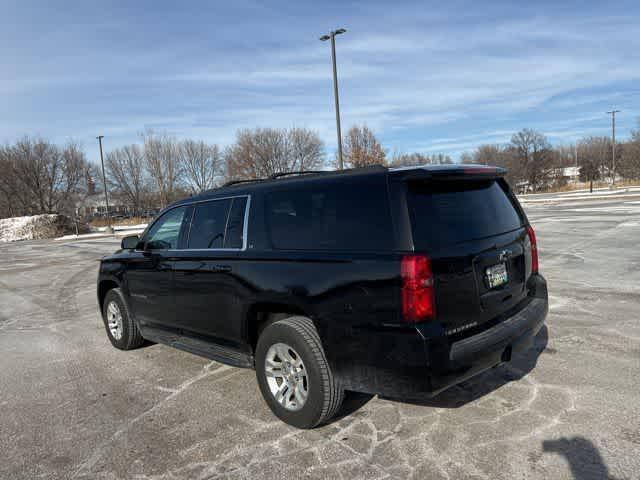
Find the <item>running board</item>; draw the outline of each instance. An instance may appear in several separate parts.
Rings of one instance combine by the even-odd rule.
[[[221,345],[174,334],[156,329],[147,327],[142,334],[144,338],[154,342],[163,344],[200,356],[225,364],[242,368],[254,368],[254,359],[252,355],[227,347]]]

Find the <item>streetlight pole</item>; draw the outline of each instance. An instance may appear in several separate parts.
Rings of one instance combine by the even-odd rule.
[[[615,153],[616,149],[615,128],[615,119],[616,113],[621,112],[618,110],[613,110],[605,113],[612,115],[612,168],[613,172],[612,179],[612,186],[615,185],[616,167],[616,158]]]
[[[342,141],[340,121],[339,102],[337,70],[335,44],[335,36],[346,32],[345,28],[340,28],[320,37],[321,41],[331,40],[332,63],[333,67],[333,77],[334,93],[335,105],[336,121],[338,145],[338,161],[340,170],[344,169],[342,150]]]
[[[96,137],[99,141],[99,145],[101,162],[103,179],[104,191],[106,208],[107,228],[107,233],[111,233],[113,232],[111,224],[109,209],[108,197],[107,186],[105,171],[103,153],[102,140],[105,136],[101,135]]]

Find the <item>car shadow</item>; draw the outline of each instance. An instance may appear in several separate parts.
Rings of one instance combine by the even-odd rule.
[[[378,397],[390,401],[438,408],[459,408],[500,388],[510,382],[519,380],[528,374],[536,365],[540,354],[547,350],[548,338],[548,330],[545,324],[535,337],[533,346],[525,352],[515,354],[510,362],[498,366],[446,390],[435,397],[413,398],[396,398],[388,396],[380,396]],[[343,405],[338,414],[328,423],[332,423],[354,413],[372,399],[376,395],[352,392],[347,392]],[[549,354],[555,353],[554,349],[548,349]]]
[[[380,397],[388,400],[437,408],[459,408],[484,396],[502,387],[510,382],[519,380],[524,377],[534,369],[541,354],[547,349],[548,339],[548,328],[544,324],[534,339],[534,345],[524,352],[514,354],[510,362],[502,364],[448,389],[433,397],[402,399],[387,397]],[[555,353],[555,350],[549,349],[548,353]]]
[[[567,461],[574,479],[578,480],[613,479],[597,447],[589,440],[583,437],[578,437],[568,438],[563,437],[555,440],[545,440],[541,443],[544,453],[555,453],[563,456]]]

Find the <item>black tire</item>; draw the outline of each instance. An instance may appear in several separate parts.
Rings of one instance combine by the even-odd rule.
[[[326,422],[334,416],[341,406],[344,395],[343,391],[338,384],[327,361],[318,333],[313,323],[308,317],[295,316],[276,321],[268,325],[262,332],[257,343],[255,359],[257,381],[265,401],[276,416],[286,423],[295,427],[303,429],[313,428]],[[269,387],[265,370],[266,355],[270,347],[277,343],[284,343],[291,346],[300,356],[306,369],[308,381],[308,397],[300,410],[294,411],[288,410],[276,400]]]
[[[114,288],[107,292],[102,307],[102,315],[107,335],[113,346],[122,350],[129,350],[137,348],[143,344],[144,340],[134,320],[131,315],[126,302],[120,289]],[[110,303],[115,303],[122,318],[122,324],[121,328],[122,332],[120,338],[115,338],[108,325],[108,311]]]

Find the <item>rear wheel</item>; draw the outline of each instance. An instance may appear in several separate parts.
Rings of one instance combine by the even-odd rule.
[[[277,321],[267,326],[260,335],[256,349],[256,375],[263,397],[275,415],[286,423],[299,428],[312,428],[327,421],[334,416],[340,407],[344,393],[337,383],[328,364],[317,330],[309,318],[296,316]]]
[[[144,340],[131,316],[121,291],[118,287],[108,291],[104,299],[102,313],[107,334],[113,346],[122,350],[128,350],[136,348],[142,345]]]

